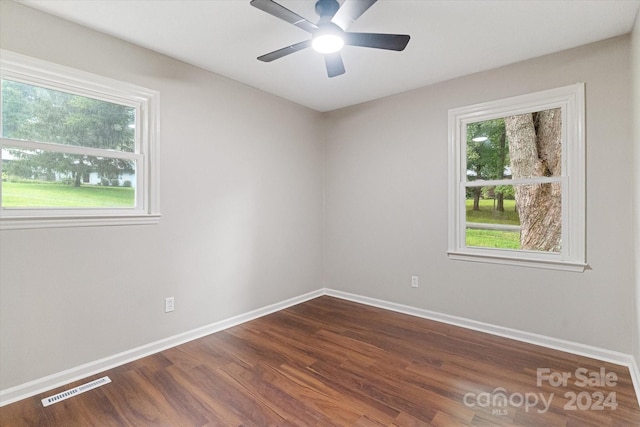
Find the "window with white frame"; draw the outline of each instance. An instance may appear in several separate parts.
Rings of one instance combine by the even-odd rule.
[[[583,271],[586,267],[585,250],[585,170],[584,83],[501,100],[449,110],[449,257],[458,260],[507,264],[576,271]]]
[[[156,223],[159,217],[158,188],[158,92],[2,50],[0,55],[1,105],[0,145],[2,181],[0,185],[0,229]]]

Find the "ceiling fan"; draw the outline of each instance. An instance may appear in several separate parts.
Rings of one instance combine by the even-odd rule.
[[[315,9],[320,18],[316,24],[302,17],[272,0],[251,0],[251,5],[269,14],[294,25],[311,34],[311,39],[294,44],[263,55],[256,59],[265,62],[269,62],[310,47],[319,52],[324,54],[328,77],[333,77],[346,73],[340,52],[344,45],[357,46],[388,50],[401,51],[406,47],[410,39],[410,35],[347,32],[348,27],[373,5],[378,0],[345,0],[341,6],[337,0],[318,0],[315,5]]]

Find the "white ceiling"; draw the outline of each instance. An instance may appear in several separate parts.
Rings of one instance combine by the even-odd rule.
[[[319,111],[328,111],[435,83],[627,33],[631,30],[640,6],[640,0],[556,0],[530,1],[526,0],[494,1],[479,0],[463,1],[380,0],[350,27],[349,31],[409,34],[412,38],[404,52],[398,52],[346,46],[342,53],[347,73],[341,76],[328,79],[322,55],[310,49],[295,53],[270,63],[259,62],[255,57],[309,38],[309,33],[252,7],[247,0],[25,0],[22,3],[192,64]],[[311,21],[317,22],[313,0],[280,0],[279,3]]]

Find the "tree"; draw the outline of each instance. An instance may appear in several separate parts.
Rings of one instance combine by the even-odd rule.
[[[486,180],[503,179],[506,165],[508,160],[508,155],[506,147],[505,127],[503,118],[467,124],[467,169],[474,173],[468,176],[469,180]],[[494,190],[497,202],[497,211],[504,211],[504,204],[503,206],[504,194],[497,186]],[[472,187],[472,192],[474,199],[473,210],[479,210],[479,201],[482,191],[482,187]]]
[[[2,106],[3,124],[2,133],[5,138],[132,152],[135,150],[134,130],[131,126],[135,120],[135,108],[3,79],[2,86]],[[101,177],[116,178],[122,173],[133,173],[133,162],[127,160],[65,153],[43,150],[28,151],[21,149],[8,149],[12,156],[18,160],[8,167],[8,173],[15,169],[19,176],[32,178],[64,176],[70,177],[75,186],[80,186],[83,175],[96,171]]]
[[[496,169],[497,179],[504,179],[504,171],[506,164],[507,155],[506,142],[506,134],[503,120],[501,120],[500,133],[498,137],[498,153],[496,161]],[[498,186],[495,191],[496,195],[497,205],[496,210],[500,212],[504,212],[504,200],[505,192],[503,188],[501,188],[505,186]]]
[[[504,119],[509,150],[510,165],[514,179],[561,175],[561,130],[562,126],[560,108],[544,111],[507,117]],[[549,251],[559,252],[561,248],[561,187],[559,183],[542,183],[538,184],[517,185],[515,191],[516,204],[521,224],[521,250]]]

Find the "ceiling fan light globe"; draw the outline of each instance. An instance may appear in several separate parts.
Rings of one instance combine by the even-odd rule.
[[[336,34],[321,34],[314,37],[312,41],[312,48],[318,52],[326,54],[340,51],[344,45],[344,41],[343,38]]]

